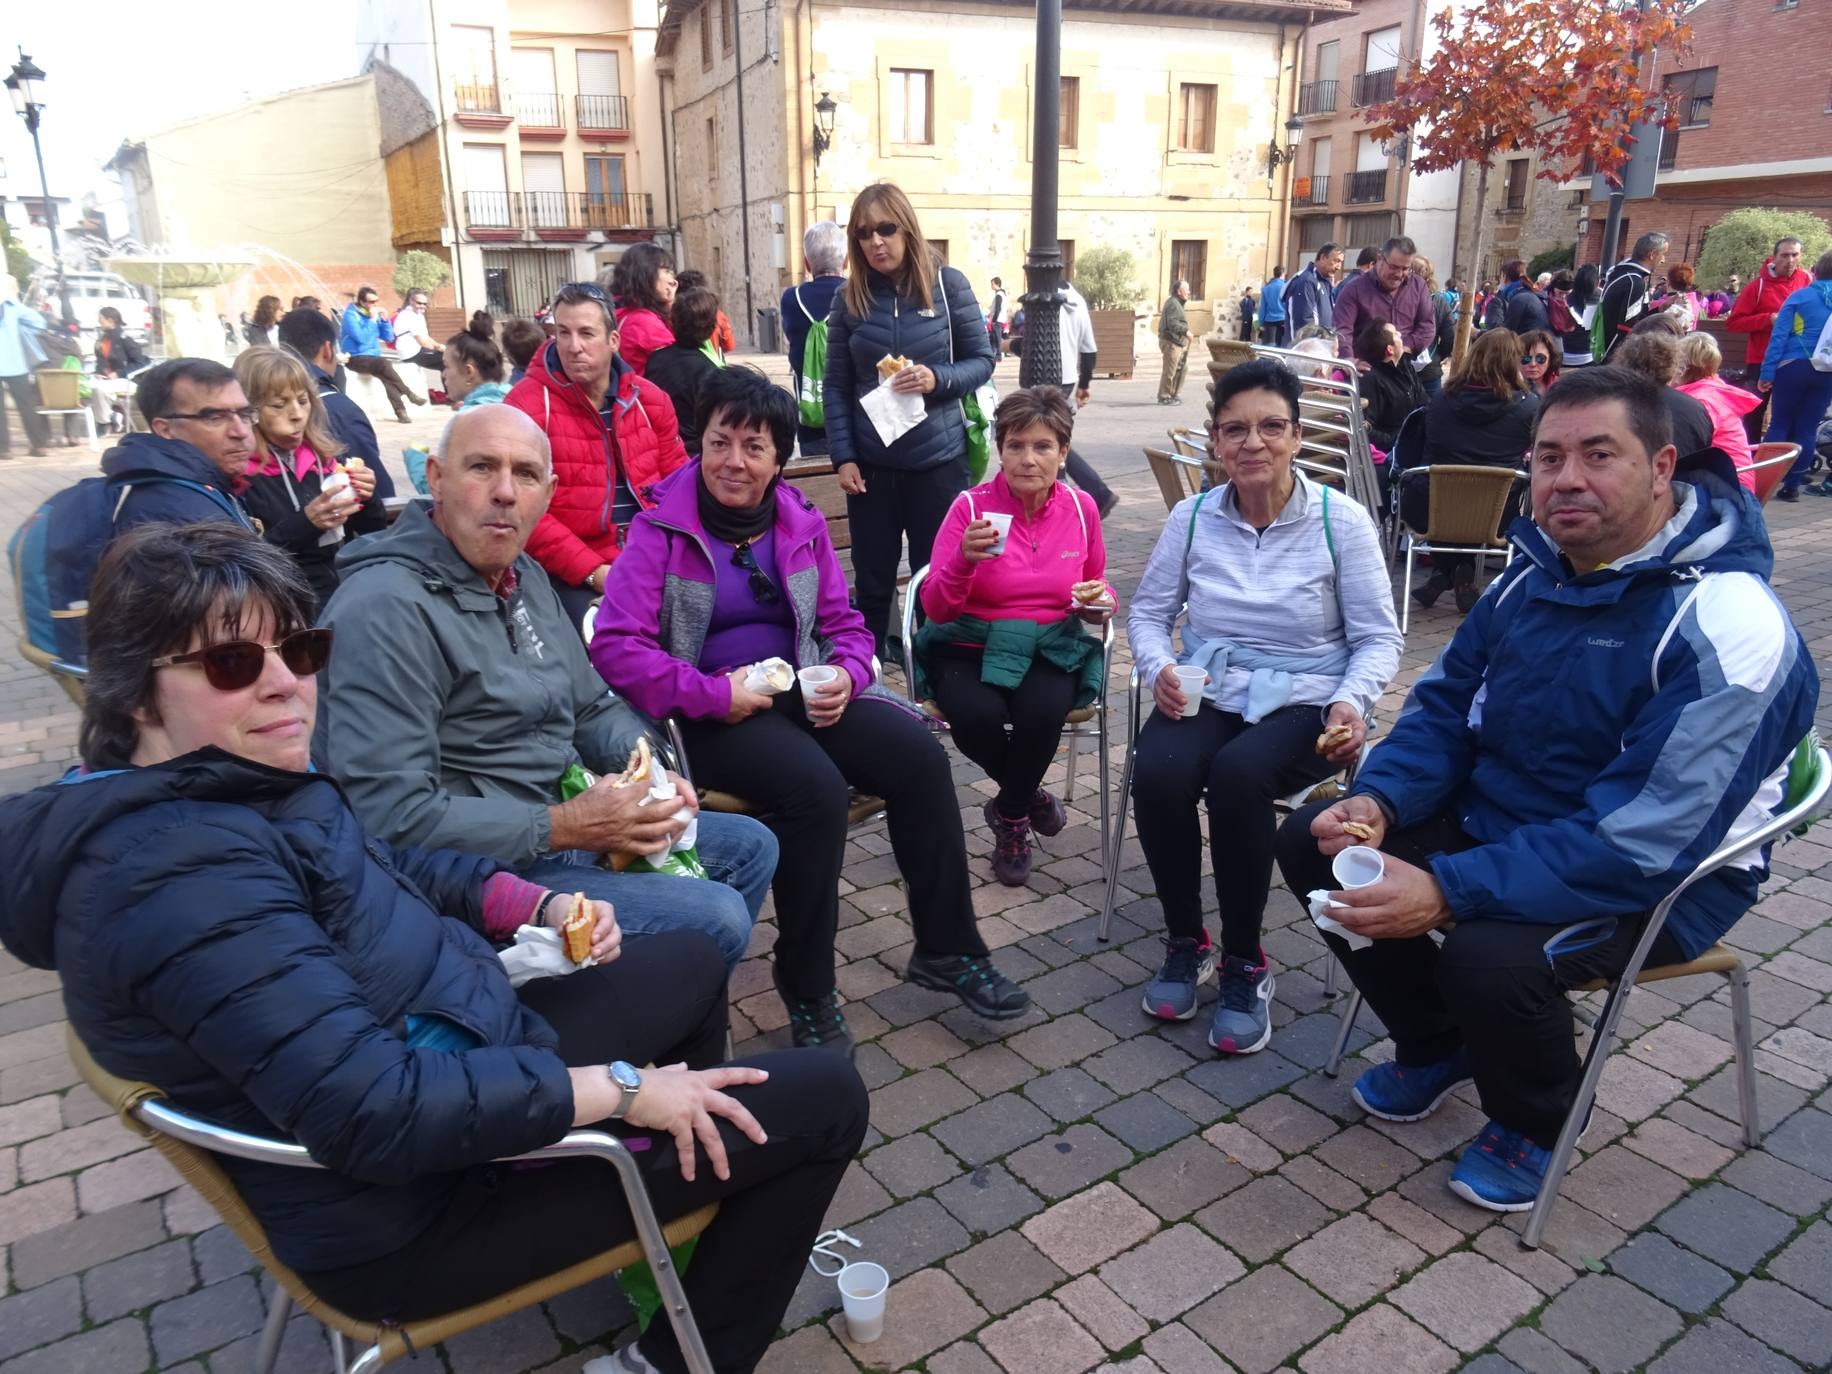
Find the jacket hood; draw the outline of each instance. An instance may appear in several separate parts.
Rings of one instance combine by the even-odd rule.
[[[1488,387],[1462,386],[1444,393],[1451,399],[1457,422],[1472,427],[1485,427],[1497,422],[1520,405],[1524,397],[1518,394],[1505,399]]]
[[[481,606],[493,606],[496,596],[481,575],[464,560],[448,537],[432,522],[430,502],[416,501],[408,504],[392,527],[347,543],[337,556],[336,565],[340,579],[349,579],[355,572],[380,564],[398,564],[408,569],[432,590],[449,589],[465,600],[478,599]],[[517,571],[525,577],[523,570],[526,553],[517,558]]]
[[[63,883],[75,856],[92,836],[122,816],[168,802],[231,801],[248,805],[279,798],[315,782],[335,786],[326,775],[267,768],[210,747],[161,765],[87,774],[73,770],[63,781],[0,799],[0,842],[13,857],[12,879],[0,892],[0,944],[22,961],[39,968],[55,967],[55,924]]]
[[[1744,571],[1768,580],[1773,567],[1773,554],[1759,502],[1738,480],[1733,460],[1714,446],[1679,460],[1673,479],[1679,510],[1661,531],[1626,562],[1573,577],[1554,541],[1527,515],[1510,526],[1509,538],[1526,556],[1560,583],[1581,580],[1598,584],[1652,576],[1694,579],[1706,572]]]
[[[201,450],[180,440],[162,437],[148,432],[133,432],[103,455],[102,472],[111,479],[150,472],[226,489],[230,485],[221,472]]]

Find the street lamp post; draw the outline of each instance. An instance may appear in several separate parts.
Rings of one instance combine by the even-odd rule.
[[[820,162],[823,155],[831,146],[837,109],[837,105],[828,92],[823,91],[819,100],[814,103],[815,121],[812,144],[814,181],[813,192],[815,204],[811,207],[814,214],[818,214],[818,177]]]
[[[1028,290],[1023,298],[1026,314],[1020,376],[1021,386],[1061,386],[1063,377],[1060,328],[1062,258],[1058,238],[1059,132],[1061,0],[1037,0],[1033,148],[1033,173],[1030,240],[1025,269]]]
[[[19,56],[5,82],[15,110],[24,120],[31,136],[40,177],[42,195],[63,322],[69,325],[74,319],[62,265],[56,205],[52,200],[38,132],[43,105],[42,88],[46,73],[35,65],[20,47]]]

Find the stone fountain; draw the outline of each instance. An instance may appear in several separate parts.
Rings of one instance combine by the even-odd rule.
[[[107,258],[102,266],[135,284],[152,287],[158,299],[167,357],[194,356],[227,361],[230,351],[226,346],[215,294],[217,288],[243,277],[254,269],[254,258],[237,253],[205,254],[182,254],[154,251],[149,253]]]

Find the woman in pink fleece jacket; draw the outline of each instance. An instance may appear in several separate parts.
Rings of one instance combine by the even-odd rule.
[[[947,719],[955,742],[1000,788],[984,811],[995,840],[993,873],[1005,885],[1024,885],[1031,869],[1031,834],[1056,835],[1067,823],[1063,804],[1040,784],[1058,748],[1068,711],[1091,702],[1100,689],[1101,643],[1080,626],[1103,624],[1116,609],[1116,595],[1104,579],[1105,552],[1098,512],[1093,498],[1057,480],[1069,446],[1074,414],[1057,387],[1016,390],[1001,401],[993,418],[1000,474],[956,498],[938,532],[920,602],[930,619],[917,639],[918,675]]]
[[[1742,419],[1761,404],[1762,398],[1724,380],[1718,373],[1722,360],[1720,348],[1710,334],[1695,331],[1681,339],[1681,372],[1674,389],[1699,401],[1705,408],[1713,423],[1712,443],[1732,459],[1742,484],[1753,492],[1755,479],[1752,472],[1753,454]]]

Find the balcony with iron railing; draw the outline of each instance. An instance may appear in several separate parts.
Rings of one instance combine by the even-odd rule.
[[[504,128],[510,123],[512,116],[503,109],[499,84],[494,81],[459,83],[454,86],[453,117],[458,123],[471,127],[488,128]]]
[[[1296,113],[1301,116],[1332,113],[1336,111],[1338,82],[1334,79],[1303,84],[1299,89]]]
[[[1353,172],[1348,175],[1345,202],[1350,205],[1379,203],[1385,199],[1388,174],[1388,168]]]
[[[1352,103],[1357,108],[1392,99],[1394,94],[1397,76],[1397,67],[1361,72],[1353,78]]]
[[[586,138],[627,139],[631,133],[629,99],[620,95],[582,95],[575,96],[578,131]]]
[[[1296,178],[1292,198],[1293,209],[1317,208],[1327,206],[1329,197],[1329,186],[1330,178],[1328,174],[1313,175]]]
[[[514,100],[515,116],[520,136],[524,138],[555,140],[565,136],[564,100],[557,92],[531,93],[517,91]]]
[[[486,240],[521,239],[526,230],[543,239],[580,239],[592,232],[648,231],[655,227],[652,195],[645,193],[611,192],[536,192],[472,191],[464,193],[466,228],[474,238]]]

